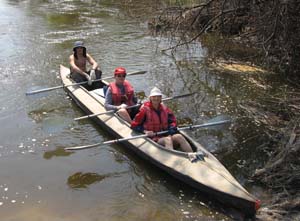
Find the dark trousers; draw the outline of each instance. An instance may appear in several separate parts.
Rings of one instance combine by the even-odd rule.
[[[92,85],[88,85],[88,83],[81,85],[84,87],[88,90],[92,90],[100,88],[102,88],[104,84],[103,83],[102,81],[96,81],[98,82],[93,82]],[[71,73],[71,78],[77,83],[84,82],[88,80],[84,77],[84,76],[79,73],[73,72],[75,73]],[[96,78],[97,79],[101,79],[102,73],[103,72],[99,70],[95,70]],[[89,71],[86,73],[90,75],[90,71]]]
[[[130,114],[131,119],[134,119],[135,115],[139,112],[140,106],[132,108],[128,109],[131,110],[129,112],[129,116]]]

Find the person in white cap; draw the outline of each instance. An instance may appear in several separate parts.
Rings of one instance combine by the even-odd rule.
[[[131,123],[131,128],[136,131],[141,132],[146,134],[158,143],[166,147],[166,148],[173,149],[178,146],[182,151],[187,152],[193,152],[191,146],[183,136],[179,132],[178,134],[176,119],[172,111],[166,106],[162,102],[162,94],[160,90],[155,86],[151,91],[149,97],[150,100],[144,103],[141,107],[139,111]],[[161,135],[156,135],[156,133],[161,131],[168,131],[168,133]]]
[[[98,64],[92,57],[91,55],[86,52],[86,47],[85,47],[83,42],[81,41],[76,41],[74,44],[73,50],[73,54],[69,56],[69,60],[71,73],[71,77],[74,81],[78,83],[81,82],[88,81],[88,85],[82,85],[84,86],[89,90],[90,90],[102,87],[102,83],[101,81],[95,82],[93,83],[92,81],[97,79],[101,79],[101,77],[102,73]],[[87,70],[87,63],[88,63],[92,66],[90,71]]]

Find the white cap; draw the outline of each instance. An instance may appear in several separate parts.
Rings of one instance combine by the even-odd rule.
[[[150,93],[149,97],[154,96],[162,96],[163,95],[160,90],[161,89],[159,89],[156,87],[154,87],[150,92]]]

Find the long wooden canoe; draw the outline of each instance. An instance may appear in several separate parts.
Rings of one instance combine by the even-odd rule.
[[[176,178],[208,194],[220,202],[238,209],[248,216],[254,216],[257,210],[260,206],[260,201],[246,190],[214,156],[202,146],[194,140],[183,131],[180,131],[190,143],[195,152],[193,153],[186,153],[179,151],[167,149],[148,138],[140,138],[122,142],[123,145],[132,150],[140,156],[157,166]],[[105,98],[99,94],[99,89],[92,91],[88,91],[83,87],[79,85],[64,87],[67,93],[86,114],[93,114],[106,111],[104,104]],[[116,113],[108,113],[92,118],[97,123],[115,137],[120,138],[134,136],[139,134],[131,129],[129,124],[121,119]],[[60,73],[61,79],[64,85],[69,85],[74,83],[69,76],[70,72],[69,68],[60,65]],[[203,156],[203,152],[205,156],[204,158],[196,156]]]

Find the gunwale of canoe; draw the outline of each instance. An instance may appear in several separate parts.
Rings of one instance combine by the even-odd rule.
[[[198,189],[203,190],[227,201],[235,200],[237,202],[231,204],[249,215],[254,215],[256,211],[255,207],[257,199],[243,188],[224,166],[208,151],[184,132],[180,131],[193,146],[207,154],[204,161],[199,160],[195,162],[191,162],[187,154],[179,151],[167,149],[159,145],[148,138],[140,138],[127,141],[122,143],[144,158],[150,161],[170,174],[191,185]],[[98,113],[106,111],[104,104],[105,99],[93,92],[89,92],[81,86],[73,86],[63,87],[66,91],[85,113],[90,114]],[[135,136],[139,134],[131,130],[129,124],[121,119],[118,115],[109,113],[97,116],[93,118],[102,128],[109,131],[115,138]],[[60,68],[61,79],[64,85],[68,85],[74,83],[68,76],[70,72],[68,67],[61,65]],[[222,202],[219,198],[218,200]]]

